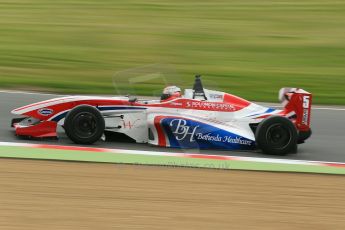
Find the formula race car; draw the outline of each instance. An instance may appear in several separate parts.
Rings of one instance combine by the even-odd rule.
[[[37,138],[58,136],[57,129],[58,124],[63,127],[67,136],[74,142],[78,144],[92,144],[112,134],[118,134],[138,143],[146,143],[156,146],[180,148],[245,150],[261,149],[266,154],[279,154],[296,153],[298,144],[302,143],[311,136],[310,122],[312,95],[304,90],[296,88],[284,88],[279,91],[280,99],[283,104],[284,110],[264,107],[228,93],[211,90],[203,88],[200,76],[196,76],[193,89],[185,89],[183,96],[179,87],[171,86],[165,89],[161,98],[156,100],[140,100],[129,97],[69,96],[40,102],[15,109],[11,112],[22,117],[11,120],[17,136],[27,136]]]

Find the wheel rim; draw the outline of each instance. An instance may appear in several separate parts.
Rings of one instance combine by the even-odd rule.
[[[80,138],[89,138],[93,136],[97,131],[97,124],[95,115],[91,113],[87,112],[80,112],[82,113],[78,113],[73,119],[73,123],[72,121],[74,131],[76,136],[77,136]]]
[[[290,141],[291,143],[292,135],[291,130],[284,126],[280,124],[274,124],[270,126],[269,126],[267,130],[266,138],[268,142],[269,145],[273,148],[278,149],[282,149],[289,145]]]

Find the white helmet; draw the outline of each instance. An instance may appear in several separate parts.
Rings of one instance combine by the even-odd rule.
[[[161,98],[161,100],[168,100],[166,99],[181,97],[181,89],[179,87],[175,86],[169,86],[165,88],[164,88]]]

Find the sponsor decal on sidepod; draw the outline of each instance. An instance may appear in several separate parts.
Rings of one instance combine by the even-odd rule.
[[[45,116],[49,116],[49,115],[53,114],[54,111],[52,109],[44,108],[39,110],[38,109],[38,114]]]
[[[231,149],[251,149],[255,148],[255,142],[251,140],[230,132],[225,130],[220,129],[211,125],[191,120],[182,119],[178,118],[163,118],[161,124],[169,140],[171,147],[196,148],[208,148]]]

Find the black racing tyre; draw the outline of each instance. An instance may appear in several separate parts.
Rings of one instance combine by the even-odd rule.
[[[81,105],[72,109],[67,115],[65,119],[64,126],[66,135],[74,142],[78,144],[92,144],[99,140],[103,134],[105,127],[105,122],[103,117],[99,111],[95,108],[91,106],[85,105]]]
[[[265,119],[259,124],[255,134],[255,137],[257,145],[264,153],[274,155],[284,155],[290,153],[297,152],[297,138],[298,140],[297,130],[293,123],[288,119],[284,117],[277,116],[273,116]]]

